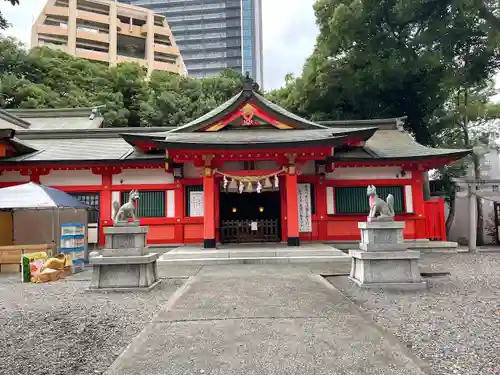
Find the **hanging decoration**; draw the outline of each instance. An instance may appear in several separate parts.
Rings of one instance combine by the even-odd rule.
[[[216,169],[212,171],[223,176],[223,187],[225,191],[231,190],[233,191],[237,190],[239,193],[248,192],[254,192],[261,193],[265,189],[279,189],[279,175],[287,171],[283,168],[267,175],[253,176],[236,176],[222,172]]]
[[[261,193],[262,189],[262,185],[260,181],[258,181],[257,184],[256,191],[257,193]]]
[[[229,184],[229,188],[227,189],[231,190],[235,190],[238,189],[238,185],[236,180],[235,179],[231,179],[230,183]],[[226,179],[226,176],[225,177]]]

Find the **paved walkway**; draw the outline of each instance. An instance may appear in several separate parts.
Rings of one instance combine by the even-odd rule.
[[[196,276],[190,278],[172,297],[157,316],[132,342],[105,374],[189,375],[194,374],[227,375],[270,374],[357,374],[423,374],[418,360],[404,350],[395,339],[378,328],[334,288],[318,275],[313,274],[308,268],[299,266],[259,265],[240,265],[236,266],[204,266]]]

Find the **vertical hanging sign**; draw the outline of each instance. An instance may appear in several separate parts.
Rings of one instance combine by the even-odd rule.
[[[202,191],[191,191],[189,195],[190,205],[190,216],[193,217],[203,217],[204,215],[204,192]]]
[[[302,183],[298,185],[298,205],[299,227],[299,232],[312,232],[312,216],[311,193],[311,187],[309,183]]]

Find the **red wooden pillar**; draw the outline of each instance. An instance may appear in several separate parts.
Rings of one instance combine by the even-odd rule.
[[[99,216],[100,221],[99,226],[99,244],[104,245],[105,236],[104,235],[104,227],[112,225],[112,193],[111,189],[112,183],[112,173],[106,173],[102,175],[102,189],[100,193],[99,202]]]
[[[287,242],[288,246],[300,246],[299,233],[298,206],[298,197],[297,176],[295,172],[295,168],[290,168],[289,174],[288,172],[285,177],[286,189],[286,199],[287,221]]]
[[[416,213],[417,218],[415,221],[415,239],[423,239],[428,238],[428,235],[426,225],[426,219],[425,204],[423,190],[423,176],[419,171],[415,171],[415,177],[412,184],[413,208],[415,215]]]
[[[204,248],[216,248],[215,220],[215,183],[213,174],[211,168],[204,168],[203,179],[204,201]]]
[[[316,215],[318,219],[318,233],[317,238],[312,238],[315,240],[326,240],[327,234],[327,211],[326,188],[326,182],[324,176],[320,176],[317,180],[315,185],[316,201]]]
[[[183,225],[184,217],[184,210],[185,206],[184,197],[184,192],[185,186],[180,182],[182,181],[177,181],[175,191],[175,215],[176,219],[175,230],[175,243],[184,243],[184,223]]]

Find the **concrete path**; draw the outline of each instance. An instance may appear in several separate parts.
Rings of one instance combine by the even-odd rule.
[[[190,278],[172,297],[157,316],[132,342],[105,374],[136,375],[175,375],[208,374],[212,375],[295,374],[300,375],[323,374],[424,374],[421,363],[398,344],[396,340],[379,329],[333,287],[318,275],[313,274],[307,267],[288,265],[240,265],[236,266],[204,266],[196,276]]]

